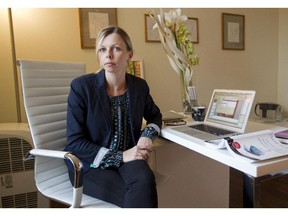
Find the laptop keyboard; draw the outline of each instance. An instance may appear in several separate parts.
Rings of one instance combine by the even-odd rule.
[[[217,128],[212,126],[201,124],[197,124],[199,125],[194,125],[188,126],[194,129],[206,132],[212,134],[219,136],[234,133],[231,131],[219,128]]]

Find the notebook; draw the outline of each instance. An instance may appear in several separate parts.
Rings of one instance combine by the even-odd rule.
[[[162,121],[165,122],[173,121],[182,120],[186,117],[185,115],[172,111],[166,111],[168,112],[163,112],[162,115]]]
[[[247,123],[255,96],[255,91],[247,90],[237,90],[215,89],[213,92],[206,114],[204,122],[194,122],[188,125],[180,126],[175,127],[170,129],[204,140],[205,141],[218,138],[231,136],[240,134],[244,133]]]

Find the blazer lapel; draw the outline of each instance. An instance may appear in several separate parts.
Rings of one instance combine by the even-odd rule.
[[[128,92],[130,99],[130,108],[131,116],[135,116],[133,114],[135,110],[135,104],[137,101],[136,96],[137,98],[137,89],[134,84],[135,83],[131,82],[131,77],[127,75],[126,74],[126,79],[128,87]]]
[[[108,99],[106,88],[105,74],[104,70],[102,70],[97,74],[95,82],[96,90],[96,91],[98,95],[100,103],[102,106],[103,112],[104,112],[107,119],[110,124],[111,120],[110,105]]]

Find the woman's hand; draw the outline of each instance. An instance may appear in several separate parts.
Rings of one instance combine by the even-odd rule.
[[[147,161],[149,158],[150,154],[152,151],[152,141],[150,138],[144,137],[140,137],[140,138],[136,146],[123,152],[123,161],[124,163],[135,160],[143,160]]]

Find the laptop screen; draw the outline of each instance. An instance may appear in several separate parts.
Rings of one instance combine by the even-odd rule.
[[[209,109],[206,116],[206,122],[219,124],[223,126],[232,127],[235,129],[244,130],[248,119],[255,94],[255,91],[250,91],[234,90],[228,91],[230,90],[214,90],[213,95],[210,102]]]

